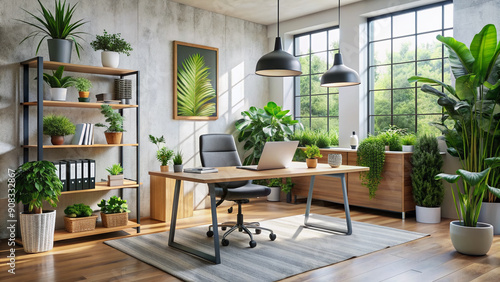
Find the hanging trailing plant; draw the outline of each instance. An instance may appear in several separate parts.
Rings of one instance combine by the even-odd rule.
[[[376,194],[379,185],[382,179],[381,175],[384,167],[385,159],[385,146],[383,141],[378,138],[374,136],[369,136],[362,141],[359,145],[357,151],[357,165],[362,166],[368,167],[371,169],[368,171],[360,173],[361,184],[367,187],[369,191],[369,198],[372,199]]]

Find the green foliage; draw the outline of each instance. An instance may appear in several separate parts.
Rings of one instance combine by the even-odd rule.
[[[206,66],[204,57],[199,54],[195,54],[183,60],[182,67],[178,70],[177,89],[177,114],[181,116],[210,116],[216,113],[216,104],[213,102],[216,97],[216,92],[208,77],[210,68]]]
[[[419,138],[415,146],[411,161],[413,168],[411,174],[411,178],[413,190],[413,197],[417,206],[428,207],[439,207],[443,201],[444,195],[444,188],[441,181],[435,179],[435,175],[442,173],[443,160],[439,151],[437,139],[429,135],[424,135]]]
[[[101,113],[106,117],[105,121],[109,123],[109,126],[105,126],[104,124],[100,123],[95,124],[95,126],[100,127],[107,127],[106,131],[104,132],[122,132],[126,131],[123,128],[123,123],[124,117],[117,112],[115,112],[111,106],[106,104],[102,104],[104,105],[101,105]]]
[[[61,194],[61,190],[63,186],[60,180],[56,174],[56,168],[52,162],[41,160],[43,161],[36,161],[28,162],[18,167],[15,173],[15,199],[16,203],[22,202],[24,205],[28,205],[30,213],[32,212],[34,207],[39,208],[41,213],[43,201],[47,201],[51,206],[56,207],[56,203],[58,202],[58,198]]]
[[[339,145],[338,132],[335,130],[331,130],[328,132],[325,130],[316,130],[306,129],[304,130],[296,130],[292,136],[290,136],[290,140],[295,140],[299,141],[299,147],[304,147],[307,145],[316,145],[320,148],[327,148],[333,146]]]
[[[470,49],[463,43],[458,41],[451,37],[437,36],[437,40],[443,43],[449,52],[449,62],[454,76],[456,80],[455,87],[434,79],[420,76],[414,76],[408,79],[409,82],[415,82],[426,83],[420,88],[424,92],[436,96],[438,105],[443,109],[446,114],[442,120],[433,124],[442,132],[445,138],[449,154],[459,159],[464,170],[477,173],[484,171],[488,166],[485,160],[491,157],[500,156],[500,75],[499,70],[500,46],[497,42],[497,31],[494,25],[488,23],[479,33],[475,35],[470,45]],[[500,184],[500,169],[492,168],[486,178],[488,185],[496,187]],[[465,195],[471,200],[487,190],[477,187],[464,187],[466,191],[471,191],[471,195]],[[488,201],[495,201],[494,194],[490,193]],[[463,219],[469,223],[476,222],[473,218]],[[481,203],[468,207],[475,210]],[[442,92],[443,87],[446,91]]]
[[[295,184],[296,183],[293,183],[291,178],[286,178],[286,179],[285,183],[282,183],[281,190],[282,191],[285,193],[290,193],[292,189]]]
[[[268,179],[267,186],[270,187],[281,187],[283,183],[281,182],[283,182],[282,178],[271,178],[273,179]]]
[[[402,141],[402,145],[407,145],[405,146],[411,145],[415,145],[417,141],[417,138],[415,134],[409,134],[402,136],[401,141]]]
[[[52,88],[67,88],[73,86],[75,83],[75,79],[70,76],[62,77],[64,70],[64,66],[59,66],[57,70],[56,71],[52,71],[52,75],[45,73],[43,73],[43,80]]]
[[[334,130],[330,130],[329,132],[330,142],[331,146],[338,146],[339,144],[339,135],[338,131]]]
[[[113,34],[108,34],[105,29],[103,35],[96,35],[96,39],[90,43],[91,47],[96,51],[98,50],[107,51],[111,51],[125,54],[130,57],[130,51],[134,51],[131,47],[130,43],[121,38],[121,33]]]
[[[92,216],[93,211],[90,207],[90,206],[80,203],[81,204],[76,204],[68,206],[64,211],[64,212],[67,216],[71,218],[82,217],[87,217]]]
[[[174,157],[173,160],[174,165],[182,165],[183,163],[183,158],[182,153],[181,151],[177,151],[177,152]]]
[[[385,146],[389,146],[389,150],[392,151],[402,151],[402,136],[407,133],[405,129],[400,129],[396,126],[391,125],[377,136],[384,144]]]
[[[88,79],[81,77],[75,79],[75,88],[79,91],[84,92],[88,92],[92,86],[92,83]]]
[[[157,146],[156,158],[161,164],[161,166],[167,166],[170,159],[172,159],[172,158],[174,154],[173,150],[170,150],[166,147],[164,145],[165,140],[163,135],[160,137],[155,137],[149,134],[149,138],[151,142]]]
[[[331,145],[331,138],[328,132],[327,132],[323,130],[318,132],[317,133],[317,138],[316,145],[320,148],[329,148]]]
[[[238,142],[244,142],[244,146],[245,154],[247,155],[243,163],[247,165],[258,162],[260,158],[265,142],[270,141],[289,141],[291,136],[293,133],[293,127],[296,126],[301,130],[302,126],[298,121],[292,119],[292,115],[287,115],[290,110],[283,110],[273,102],[269,102],[262,110],[252,106],[248,111],[242,112],[243,118],[236,121],[235,126],[238,132]]]
[[[369,195],[370,199],[375,197],[378,187],[382,179],[381,175],[384,167],[385,160],[384,143],[378,138],[374,136],[369,136],[360,142],[357,151],[357,165],[362,166],[368,167],[371,169],[369,171],[360,173],[360,177],[362,185],[366,186],[369,190]]]
[[[21,41],[21,43],[30,38],[34,38],[38,36],[42,36],[37,46],[36,53],[37,55],[42,42],[45,38],[49,37],[53,39],[66,39],[68,38],[74,42],[79,59],[80,57],[80,48],[82,48],[81,44],[76,41],[75,37],[84,40],[79,36],[86,33],[77,31],[77,29],[86,23],[81,19],[75,22],[71,23],[74,12],[77,4],[71,6],[69,3],[66,7],[66,0],[62,4],[61,0],[55,0],[55,11],[53,12],[46,9],[40,0],[38,0],[41,9],[40,12],[42,17],[37,16],[30,12],[23,9],[28,14],[33,17],[35,23],[22,20],[17,20],[35,28],[36,30],[32,32]]]
[[[112,196],[107,202],[105,199],[100,200],[102,201],[97,206],[101,208],[101,212],[107,214],[121,213],[125,212],[129,213],[128,207],[127,200],[123,200],[119,197],[115,196]]]
[[[62,115],[55,115],[51,114],[43,117],[43,134],[51,136],[63,136],[70,135],[75,133],[75,125],[66,117]]]
[[[308,159],[317,158],[322,158],[322,154],[320,152],[319,148],[315,145],[310,145],[312,146],[307,145],[305,151],[306,156]]]
[[[118,175],[122,173],[123,171],[123,167],[119,164],[114,164],[110,167],[105,170],[111,175]]]
[[[289,193],[293,187],[294,185],[291,178],[286,178],[284,182],[283,179],[284,178],[275,178],[271,179],[267,179],[266,183],[262,184],[265,185],[267,185],[269,187],[280,187],[282,192],[286,193]]]
[[[306,129],[301,132],[300,141],[301,145],[304,147],[308,145],[315,145],[317,141],[317,137],[315,131],[314,131],[310,129]]]

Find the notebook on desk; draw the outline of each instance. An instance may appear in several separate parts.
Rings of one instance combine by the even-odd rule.
[[[277,142],[266,142],[259,161],[258,165],[240,166],[236,167],[240,169],[259,170],[264,170],[285,168],[289,166],[292,160],[299,143],[298,141],[279,141]]]

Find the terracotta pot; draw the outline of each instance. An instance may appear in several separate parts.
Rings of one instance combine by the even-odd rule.
[[[51,136],[51,143],[54,145],[62,145],[64,142],[64,136]]]
[[[89,91],[79,91],[79,97],[82,98],[88,98],[89,96]]]
[[[160,171],[163,172],[168,172],[169,170],[169,166],[160,166]]]
[[[108,144],[121,144],[122,137],[123,133],[121,132],[105,132],[105,134],[106,140]]]
[[[316,168],[317,166],[318,160],[315,158],[311,159],[306,159],[306,163],[308,168]]]

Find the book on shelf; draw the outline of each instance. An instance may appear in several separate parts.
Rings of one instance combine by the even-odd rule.
[[[74,135],[71,144],[74,145],[82,145],[84,141],[85,134],[87,125],[86,123],[79,123],[81,124],[76,124],[75,134]]]
[[[205,173],[217,173],[218,171],[218,169],[214,167],[197,167],[193,168],[188,168],[184,169],[184,172],[189,173],[196,173],[200,174]]]

